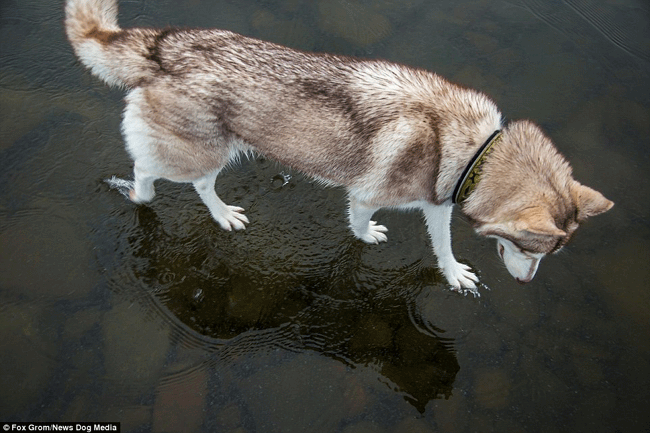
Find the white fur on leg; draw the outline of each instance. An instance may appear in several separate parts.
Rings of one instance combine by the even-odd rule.
[[[138,204],[150,201],[154,198],[155,192],[153,184],[156,178],[155,176],[144,175],[135,169],[135,180],[131,181],[118,178],[114,176],[110,179],[106,179],[105,182],[113,189],[117,189],[120,193],[133,202]]]
[[[134,186],[129,192],[129,198],[135,203],[142,203],[151,201],[155,195],[154,182],[158,177],[149,174],[138,168],[137,163],[134,169]]]
[[[350,226],[355,236],[366,243],[372,244],[376,244],[387,241],[387,237],[385,234],[388,230],[384,225],[377,225],[377,222],[369,220],[378,208],[366,207],[353,198],[350,198],[349,211]]]
[[[478,279],[471,271],[469,266],[457,262],[452,252],[450,227],[452,208],[451,204],[445,204],[437,206],[428,204],[423,207],[428,230],[433,246],[434,252],[438,259],[439,268],[451,286],[452,290],[467,294],[469,292],[476,296],[480,296],[476,286]]]
[[[208,208],[215,221],[225,230],[229,231],[233,230],[243,230],[249,221],[243,213],[244,209],[240,207],[226,205],[217,195],[214,186],[217,174],[216,173],[197,180],[192,183],[203,201]]]

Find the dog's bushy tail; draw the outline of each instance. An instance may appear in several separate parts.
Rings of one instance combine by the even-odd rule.
[[[65,27],[68,38],[76,54],[82,63],[87,67],[97,76],[110,85],[131,87],[151,75],[151,67],[147,61],[148,47],[156,36],[156,30],[136,29],[120,29],[117,18],[118,11],[117,0],[66,0],[65,13]]]

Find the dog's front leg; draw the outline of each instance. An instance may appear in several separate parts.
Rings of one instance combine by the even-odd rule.
[[[451,237],[451,218],[453,205],[449,204],[436,205],[427,204],[423,209],[434,252],[437,257],[439,268],[452,287],[452,290],[463,292],[471,291],[475,296],[479,295],[475,284],[479,279],[472,273],[469,266],[457,262],[452,252]]]

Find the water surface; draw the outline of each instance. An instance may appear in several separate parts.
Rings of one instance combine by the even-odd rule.
[[[191,186],[158,181],[155,201],[145,206],[133,205],[103,181],[113,175],[128,178],[132,168],[119,132],[123,91],[107,88],[79,65],[63,35],[61,3],[23,0],[0,3],[0,421],[121,421],[123,431],[288,432],[532,432],[575,431],[634,432],[650,430],[650,290],[649,158],[650,116],[650,21],[648,4],[640,1],[551,0],[463,1],[456,2],[332,0],[222,1],[121,1],[121,25],[219,27],[303,49],[385,59],[425,68],[491,95],[508,119],[529,118],[541,124],[573,165],[575,177],[616,202],[615,209],[586,223],[563,253],[544,260],[533,283],[518,286],[498,260],[492,240],[478,238],[459,214],[453,220],[454,251],[459,259],[477,269],[485,286],[479,299],[450,292],[435,265],[421,214],[380,211],[375,217],[389,228],[389,243],[371,247],[354,239],[346,227],[345,194],[340,188],[326,188],[296,172],[261,157],[246,161],[220,175],[216,189],[226,202],[244,207],[252,224],[242,233],[221,232]]]

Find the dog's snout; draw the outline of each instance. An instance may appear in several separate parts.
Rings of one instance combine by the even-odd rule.
[[[524,279],[516,278],[516,280],[519,284],[523,285],[530,282],[532,280],[529,278]]]

